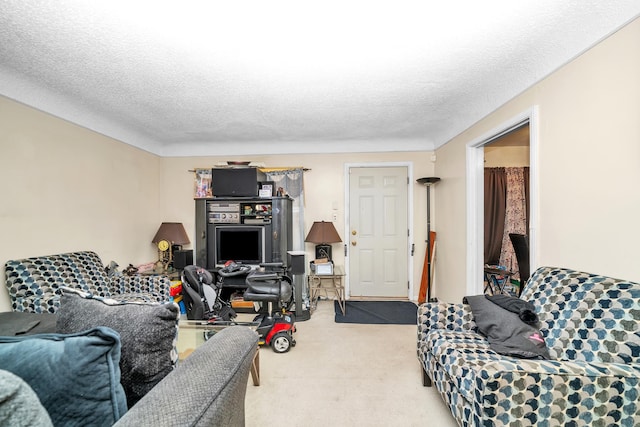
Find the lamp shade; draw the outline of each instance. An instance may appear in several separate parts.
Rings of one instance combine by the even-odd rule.
[[[182,223],[174,222],[163,222],[157,232],[152,241],[153,243],[157,243],[163,240],[169,241],[173,244],[181,245],[190,243],[189,239]]]
[[[319,221],[321,222],[314,222],[305,240],[305,242],[315,243],[319,244],[334,243],[342,242],[342,241],[335,228],[332,222]]]

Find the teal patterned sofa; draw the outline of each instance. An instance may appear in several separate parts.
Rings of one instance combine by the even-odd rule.
[[[417,352],[423,371],[423,384],[427,386],[434,384],[460,426],[640,426],[640,284],[561,268],[541,267],[529,278],[521,298],[534,304],[540,321],[540,328],[551,356],[551,360],[521,359],[501,355],[491,350],[485,337],[477,333],[473,315],[467,304],[427,303],[419,306]]]
[[[169,301],[170,281],[165,275],[144,275],[138,274],[130,276],[119,274],[109,276],[101,259],[95,252],[87,251],[75,252],[7,261],[5,265],[6,285],[8,289],[13,311],[36,313],[54,313],[58,310],[61,293],[59,289],[64,286],[81,289],[92,294],[122,300],[130,299],[163,302]]]

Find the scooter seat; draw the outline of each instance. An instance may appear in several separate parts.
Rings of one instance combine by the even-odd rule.
[[[275,302],[273,303],[279,302],[280,298],[279,294],[257,293],[253,293],[248,289],[243,293],[243,298],[245,301],[268,302]]]
[[[278,303],[291,300],[292,294],[292,286],[278,274],[269,272],[251,272],[246,279],[247,288],[244,293],[243,297],[245,301],[255,301],[274,302]]]
[[[282,281],[249,283],[243,297],[245,301],[281,302],[290,300],[292,296],[292,289],[290,284],[284,280]]]

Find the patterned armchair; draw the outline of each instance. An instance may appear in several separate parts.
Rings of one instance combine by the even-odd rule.
[[[635,426],[640,424],[640,284],[560,268],[540,267],[531,278],[520,297],[534,304],[541,323],[541,329],[552,360],[519,359],[498,354],[491,350],[486,339],[478,333],[469,306],[461,304],[429,303],[421,305],[418,312],[418,356],[423,369],[423,384],[429,386],[433,382],[461,426],[510,426],[545,425]]]
[[[169,301],[170,280],[164,275],[140,275],[126,276],[119,274],[109,277],[100,258],[95,252],[83,251],[7,261],[5,265],[6,283],[12,303],[12,311],[38,313],[55,313],[59,307],[60,293],[59,288],[65,286],[79,289],[100,296],[123,300],[130,299],[164,302]]]

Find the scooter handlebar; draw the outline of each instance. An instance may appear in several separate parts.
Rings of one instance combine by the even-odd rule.
[[[231,268],[222,268],[217,271],[218,274],[223,277],[232,277],[241,275],[245,275],[251,271],[251,267],[247,265],[239,266],[241,265],[236,265]]]

